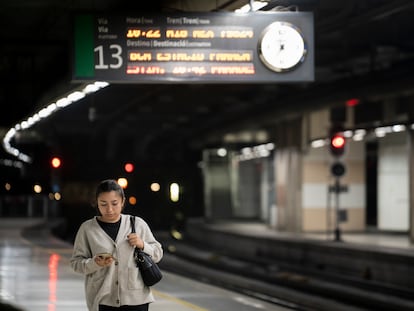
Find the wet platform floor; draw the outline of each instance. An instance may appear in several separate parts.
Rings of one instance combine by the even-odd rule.
[[[73,272],[69,265],[69,258],[71,254],[71,245],[49,236],[37,236],[23,237],[21,233],[24,226],[33,225],[28,221],[12,221],[0,220],[0,301],[15,306],[21,310],[34,311],[87,311],[83,289],[83,276]],[[151,311],[167,310],[172,311],[225,311],[241,311],[264,310],[274,311],[283,310],[289,310],[289,308],[269,303],[247,296],[164,271],[164,279],[152,289],[156,300],[150,307]],[[37,239],[36,244],[31,240]]]

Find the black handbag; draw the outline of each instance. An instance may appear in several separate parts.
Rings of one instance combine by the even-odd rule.
[[[158,266],[152,259],[150,255],[139,249],[136,246],[134,249],[134,258],[136,265],[140,271],[143,281],[146,286],[151,286],[159,282],[162,278],[162,274]],[[136,232],[135,227],[135,217],[131,216],[130,218],[132,230],[132,234]]]

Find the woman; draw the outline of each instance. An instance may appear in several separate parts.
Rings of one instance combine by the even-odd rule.
[[[150,288],[145,286],[133,259],[134,246],[142,249],[151,256],[155,262],[160,261],[163,255],[161,244],[155,239],[147,223],[139,217],[135,217],[136,233],[131,233],[130,215],[122,214],[125,203],[125,196],[122,187],[114,180],[103,180],[96,189],[96,202],[99,215],[82,223],[75,238],[73,254],[70,261],[72,267],[75,271],[85,275],[85,292],[88,309],[92,311],[122,310],[141,311],[148,311],[149,303],[154,301]]]

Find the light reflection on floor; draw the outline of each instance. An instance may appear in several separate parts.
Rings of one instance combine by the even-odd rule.
[[[58,254],[54,253],[53,252],[50,256],[49,261],[49,266],[48,264],[49,270],[49,298],[48,311],[56,311],[57,293],[58,270],[59,261],[60,257]]]
[[[14,305],[26,311],[71,311],[76,310],[83,311],[87,311],[86,305],[84,300],[83,285],[83,277],[73,272],[69,265],[68,256],[62,257],[62,255],[69,254],[72,250],[63,248],[66,244],[59,245],[59,249],[56,250],[39,247],[22,237],[20,233],[22,229],[20,223],[11,221],[9,223],[2,220],[0,230],[0,301]],[[40,236],[41,242],[48,243],[47,237]]]

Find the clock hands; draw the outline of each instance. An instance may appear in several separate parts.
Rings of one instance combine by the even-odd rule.
[[[306,51],[303,38],[300,32],[294,25],[284,22],[275,22],[267,27],[263,32],[259,42],[259,47],[260,57],[265,66],[276,72],[285,72],[294,69],[299,63],[303,62]]]

